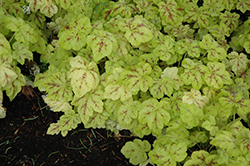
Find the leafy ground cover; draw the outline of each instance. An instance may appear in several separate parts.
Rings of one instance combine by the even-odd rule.
[[[52,136],[46,134],[47,129],[51,122],[55,122],[61,115],[61,113],[54,113],[47,108],[41,97],[41,92],[30,87],[23,87],[22,90],[16,98],[11,103],[8,99],[8,97],[4,97],[4,104],[8,110],[6,118],[0,120],[1,131],[0,140],[0,166],[9,165],[35,165],[39,166],[46,165],[87,165],[98,166],[102,165],[127,166],[131,165],[120,152],[121,147],[128,141],[133,139],[126,130],[120,133],[122,135],[116,135],[104,129],[84,129],[83,125],[79,125],[77,129],[73,130],[65,137],[58,135]]]

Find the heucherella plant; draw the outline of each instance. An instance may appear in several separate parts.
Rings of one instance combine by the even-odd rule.
[[[250,0],[114,0],[23,0],[19,1],[11,0],[2,0],[0,6],[0,118],[5,117],[6,111],[2,104],[4,90],[11,101],[25,84],[25,79],[16,64],[24,64],[25,59],[32,60],[34,51],[39,53],[44,61],[50,65],[46,72],[38,74],[35,78],[34,86],[47,93],[43,99],[54,112],[64,112],[58,121],[50,124],[47,134],[60,134],[65,137],[70,130],[74,129],[82,122],[86,128],[105,128],[116,133],[124,129],[129,130],[136,139],[125,144],[121,151],[131,164],[143,166],[149,164],[163,166],[223,165],[221,166],[250,165],[250,100],[249,96],[250,80],[250,20],[249,16]],[[143,137],[151,134],[156,138],[152,145]]]

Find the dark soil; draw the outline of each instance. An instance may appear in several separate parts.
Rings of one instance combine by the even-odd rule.
[[[130,136],[128,131],[121,131],[120,135],[115,135],[109,131],[102,129],[84,129],[84,125],[79,125],[78,128],[68,133],[66,137],[62,137],[61,135],[47,135],[46,132],[50,124],[56,122],[62,113],[51,112],[41,98],[41,92],[30,87],[23,87],[21,91],[12,102],[9,101],[7,96],[5,94],[3,104],[7,109],[7,114],[6,118],[0,120],[1,131],[0,132],[0,166],[11,165],[18,165],[27,166],[34,165],[38,166],[53,165],[62,166],[60,165],[93,166],[102,166],[106,165],[113,166],[127,166],[131,165],[125,157],[121,154],[120,150],[126,142],[135,139]]]

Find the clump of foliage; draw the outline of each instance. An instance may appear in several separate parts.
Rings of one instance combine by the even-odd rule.
[[[0,8],[1,17],[0,22],[0,104],[3,99],[2,90],[13,99],[25,82],[17,63],[23,64],[25,59],[32,60],[32,52],[41,53],[41,58],[49,64],[49,69],[35,77],[34,85],[48,94],[43,98],[54,112],[60,111],[65,112],[56,123],[52,123],[48,129],[47,134],[60,134],[65,137],[69,131],[76,128],[79,123],[83,123],[86,128],[104,128],[109,129],[116,133],[123,129],[130,130],[134,136],[141,138],[146,135],[152,134],[157,138],[151,147],[148,141],[139,139],[126,143],[121,152],[135,165],[144,165],[148,163],[160,165],[170,165],[184,164],[184,166],[199,165],[250,165],[250,133],[249,129],[250,105],[249,95],[250,81],[249,57],[250,49],[250,18],[239,17],[250,9],[250,0],[244,0],[135,0],[121,0],[117,1],[99,0],[22,0],[18,1],[10,0],[2,0]],[[200,148],[188,156],[188,151],[196,146]],[[0,110],[4,109],[1,105]]]

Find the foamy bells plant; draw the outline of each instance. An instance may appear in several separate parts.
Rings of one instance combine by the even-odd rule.
[[[21,86],[14,83],[18,79],[16,63],[23,63],[25,59],[32,59],[32,53],[37,52],[49,65],[49,69],[45,72],[37,75],[33,84],[48,94],[43,98],[53,111],[65,112],[56,123],[52,123],[48,129],[47,134],[60,134],[65,137],[69,131],[76,128],[80,122],[87,128],[105,128],[117,133],[122,129],[130,130],[137,139],[126,143],[121,152],[135,165],[145,165],[149,163],[163,166],[182,165],[186,166],[197,165],[220,165],[225,166],[244,165],[250,165],[250,134],[249,130],[250,106],[249,94],[250,78],[249,60],[250,46],[250,20],[244,13],[250,9],[250,0],[203,0],[121,0],[116,2],[104,0],[50,0],[44,1],[31,0],[16,2],[9,0],[3,0],[0,12],[3,16],[0,20],[0,48],[1,62],[0,69],[1,91],[5,90],[8,96],[15,96],[6,86],[14,87]],[[151,133],[157,138],[152,145],[147,141],[138,139]]]

